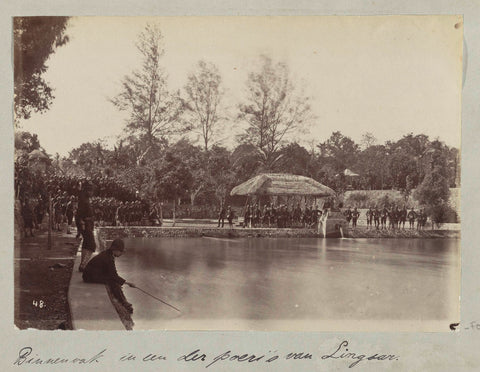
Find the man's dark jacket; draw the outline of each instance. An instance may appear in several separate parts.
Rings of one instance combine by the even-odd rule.
[[[111,249],[107,249],[91,259],[88,263],[84,270],[83,275],[83,279],[85,282],[96,283],[111,283],[113,282],[122,285],[125,283],[125,279],[124,279],[118,275],[116,269],[113,252]]]

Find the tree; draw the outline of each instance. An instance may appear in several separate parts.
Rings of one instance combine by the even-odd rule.
[[[449,178],[447,164],[447,154],[446,147],[439,141],[433,141],[426,151],[424,156],[427,160],[426,165],[425,177],[416,190],[414,196],[426,209],[427,213],[431,216],[433,229],[433,222],[438,225],[445,222],[451,208],[447,205],[450,193],[449,186]]]
[[[392,179],[392,186],[397,189],[405,191],[407,187],[406,183],[407,179],[407,175],[410,179],[411,187],[418,184],[419,177],[417,163],[413,154],[406,148],[396,146],[395,150],[390,155],[387,163]]]
[[[69,39],[65,33],[69,17],[14,17],[13,22],[14,56],[14,102],[15,120],[17,124],[19,119],[26,119],[30,118],[32,111],[42,113],[48,110],[54,98],[52,89],[42,77],[47,70],[46,62],[50,56],[59,47],[66,44]]]
[[[351,138],[344,136],[341,132],[337,131],[332,133],[329,139],[317,146],[320,150],[320,158],[327,158],[333,165],[337,172],[342,172],[346,168],[354,164],[356,161],[357,156],[359,152],[359,146]]]
[[[305,129],[306,124],[312,119],[312,115],[309,100],[294,84],[291,79],[288,67],[285,63],[273,63],[269,57],[263,56],[260,70],[249,74],[247,81],[247,97],[245,102],[239,105],[239,113],[238,118],[248,123],[248,127],[241,137],[242,142],[254,145],[261,154],[265,170],[271,169],[277,156],[277,152],[288,134]]]
[[[193,145],[188,141],[183,138],[174,145],[169,148],[169,150],[177,154],[181,154],[183,162],[192,176],[192,182],[189,191],[190,201],[192,208],[195,204],[195,201],[199,194],[207,188],[208,180],[206,165],[206,154],[202,152],[201,148]]]
[[[85,176],[92,177],[96,175],[101,175],[106,170],[111,167],[106,167],[106,160],[109,155],[109,151],[103,147],[100,142],[87,142],[71,150],[68,158],[69,162],[82,170]]]
[[[209,184],[212,188],[216,199],[219,204],[224,203],[230,191],[237,183],[236,175],[231,165],[231,154],[226,148],[215,145],[211,149],[209,155],[209,173],[210,179]]]
[[[110,100],[120,111],[125,111],[129,113],[127,121],[127,130],[141,137],[145,144],[144,153],[150,151],[152,147],[160,145],[163,141],[167,141],[172,135],[181,133],[183,129],[180,124],[181,105],[178,92],[174,95],[168,91],[166,74],[160,63],[161,58],[164,54],[162,34],[158,26],[147,25],[144,30],[139,36],[136,46],[142,57],[142,67],[123,79],[121,92],[117,96]]]
[[[28,154],[34,150],[40,149],[40,145],[37,134],[33,134],[25,131],[16,131],[15,136],[14,143],[15,151],[22,151]]]
[[[313,175],[313,158],[311,154],[303,147],[297,143],[293,142],[281,148],[279,152],[282,155],[279,159],[276,165],[275,170],[280,172],[301,175],[312,177]]]
[[[46,195],[46,179],[45,170],[39,165],[43,162],[33,158],[31,152],[38,151],[43,153],[42,157],[48,158],[41,146],[36,134],[32,134],[28,132],[15,132],[15,149],[14,172],[14,180],[15,194],[16,198],[22,201],[27,199],[41,197]],[[50,164],[52,160],[49,159],[45,161]]]
[[[187,97],[183,100],[186,115],[186,119],[191,129],[195,132],[199,134],[203,142],[204,151],[207,152],[217,133],[222,119],[219,115],[219,109],[222,97],[224,93],[221,84],[222,80],[217,67],[212,63],[208,63],[204,61],[199,61],[195,72],[188,75],[187,82],[184,88]]]
[[[256,174],[261,172],[261,163],[258,157],[257,153],[257,149],[254,145],[242,143],[236,147],[233,151],[231,155],[231,159],[232,169],[235,171],[237,183],[243,182],[250,178]]]
[[[377,143],[377,140],[375,136],[370,132],[365,132],[362,136],[361,144],[364,150],[369,148]]]
[[[173,151],[170,150],[166,152],[164,159],[160,159],[155,163],[151,165],[155,167],[153,170],[152,181],[155,186],[157,195],[162,199],[173,200],[173,225],[175,225],[175,209],[178,198],[188,195],[190,189],[193,181],[193,178],[187,166],[180,156]]]
[[[358,160],[354,166],[354,167],[361,177],[363,185],[368,189],[384,189],[385,184],[389,184],[390,180],[389,175],[389,168],[387,163],[388,159],[387,152],[384,145],[371,145],[363,150],[358,156]]]

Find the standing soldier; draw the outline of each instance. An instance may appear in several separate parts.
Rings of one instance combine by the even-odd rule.
[[[93,187],[88,183],[86,183],[80,192],[78,203],[78,217],[79,217],[82,230],[83,241],[82,242],[82,247],[81,262],[79,267],[79,271],[83,272],[88,262],[96,247],[94,236],[94,226],[93,211],[89,199],[93,193]]]
[[[227,212],[227,217],[229,225],[229,226],[232,230],[233,226],[234,212],[230,205],[229,207],[228,205]]]
[[[121,226],[122,222],[123,206],[123,200],[118,206],[116,210],[115,215],[116,226]]]
[[[74,203],[74,196],[71,196],[66,206],[67,227],[67,234],[71,234],[70,227],[72,223],[73,219],[75,206]]]
[[[274,225],[276,223],[277,217],[277,209],[274,204],[273,206],[272,204],[270,212],[270,220],[272,225]]]
[[[21,212],[22,214],[26,237],[28,231],[30,232],[30,236],[33,237],[34,236],[33,232],[34,224],[34,216],[33,209],[30,203],[27,199],[22,206]]]
[[[223,229],[224,225],[224,221],[226,216],[226,211],[223,203],[222,201],[220,208],[218,219],[218,226],[216,227],[220,227],[220,224]]]
[[[159,224],[159,216],[157,207],[156,203],[154,203],[151,208],[149,214],[149,218],[150,224],[151,226],[155,226]]]
[[[250,204],[247,204],[244,213],[244,228],[248,226],[248,227],[252,227],[250,225],[250,219],[251,211]]]
[[[74,217],[75,219],[75,223],[77,228],[76,239],[81,238],[79,237],[83,236],[82,230],[82,226],[81,222],[80,217],[78,214],[78,204],[76,208]]]
[[[139,200],[136,200],[134,205],[135,207],[135,214],[136,218],[135,220],[137,224],[137,225],[141,225],[144,215],[143,207]]]
[[[98,198],[93,201],[94,216],[95,220],[99,226],[103,226],[103,211],[101,203],[102,203],[102,199]]]
[[[54,200],[53,206],[54,216],[54,229],[55,229],[59,231],[61,230],[61,225],[63,222],[63,212],[62,201],[60,196],[57,196]]]
[[[395,209],[393,206],[388,210],[389,224],[389,228],[391,229],[395,229],[396,220]]]
[[[38,200],[34,208],[34,214],[35,218],[34,220],[37,225],[36,228],[38,229],[40,224],[42,223],[43,217],[44,212],[45,208],[43,204],[40,200]]]
[[[309,206],[304,209],[303,214],[302,221],[305,228],[307,228],[310,222],[310,208]]]
[[[421,230],[423,226],[422,225],[424,216],[423,218],[423,209],[420,209],[419,213],[417,215],[417,230]]]
[[[301,217],[302,213],[300,206],[301,205],[297,203],[297,204],[293,211],[293,221],[294,225],[298,225],[301,221]]]
[[[268,226],[269,228],[270,224],[270,206],[268,203],[264,205],[264,207],[262,217],[262,222],[264,227]]]
[[[70,198],[68,196],[66,191],[64,191],[61,197],[61,211],[62,219],[61,223],[63,223],[67,221],[66,211],[68,202]],[[68,227],[67,228],[68,230]]]
[[[347,223],[347,225],[348,227],[352,218],[352,213],[350,205],[345,212],[344,210],[344,215],[346,219]]]
[[[262,218],[262,227],[264,227],[268,225],[269,215],[269,209],[267,205],[268,204],[265,204],[263,209]]]
[[[426,226],[427,221],[428,217],[426,211],[425,213],[425,209],[423,209],[423,213],[421,214],[423,214],[422,223],[422,228],[423,230]],[[432,230],[433,228],[433,220],[432,222]]]
[[[377,230],[379,229],[380,222],[380,212],[378,208],[379,207],[375,207],[375,210],[374,208],[373,213],[374,225]]]
[[[409,212],[408,211],[407,217],[409,221],[409,225],[410,229],[412,229],[414,228],[414,224],[416,216],[416,211],[415,213],[413,206]]]
[[[357,207],[354,207],[354,209],[352,213],[352,227],[355,228],[357,227],[357,221],[360,215],[359,211],[358,213]]]
[[[261,213],[260,209],[257,202],[255,204],[253,207],[252,215],[253,213],[252,222],[252,226],[254,227],[258,227],[259,221],[260,223]]]
[[[312,218],[312,226],[317,226],[318,229],[318,224],[321,213],[321,212],[318,207],[319,206],[314,206],[314,208],[312,212],[313,213]]]
[[[134,217],[133,214],[134,211],[133,206],[133,202],[128,200],[125,206],[125,222],[126,226],[133,226]]]
[[[289,210],[289,206],[286,204],[285,203],[283,207],[284,209],[284,227],[288,228],[291,227],[291,223],[292,215],[291,211]],[[312,210],[312,215],[311,219],[313,219],[313,207]]]
[[[322,215],[323,213],[321,209],[317,206],[315,210],[316,217],[317,229],[318,231],[320,228],[320,226],[322,222]]]
[[[400,226],[400,222],[401,212],[398,206],[396,206],[394,210],[394,215],[395,217],[394,222],[394,226],[397,228],[401,227]]]
[[[407,217],[407,210],[405,206],[404,206],[402,210],[400,211],[399,226],[400,229],[400,224],[401,224],[403,229],[405,229],[405,224]]]
[[[277,226],[280,227],[285,228],[287,225],[288,214],[286,205],[285,204],[281,204],[278,209],[278,215]]]
[[[373,208],[371,207],[366,211],[367,225],[367,229],[371,228],[372,227],[373,217]]]
[[[387,227],[387,223],[386,223],[388,215],[388,210],[386,206],[385,205],[381,212],[380,216],[381,224],[382,229],[386,229]]]

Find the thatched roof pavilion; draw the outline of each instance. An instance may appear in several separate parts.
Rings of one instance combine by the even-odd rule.
[[[320,197],[332,196],[336,193],[332,189],[310,178],[303,176],[287,174],[278,174],[272,173],[270,174],[260,174],[233,188],[230,194],[231,196],[238,195],[276,195],[283,196],[296,195]]]

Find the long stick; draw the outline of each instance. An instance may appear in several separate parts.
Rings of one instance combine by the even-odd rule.
[[[179,309],[171,305],[157,297],[136,286],[133,288],[136,288],[142,292],[161,302],[178,311],[178,312],[182,312]]]

